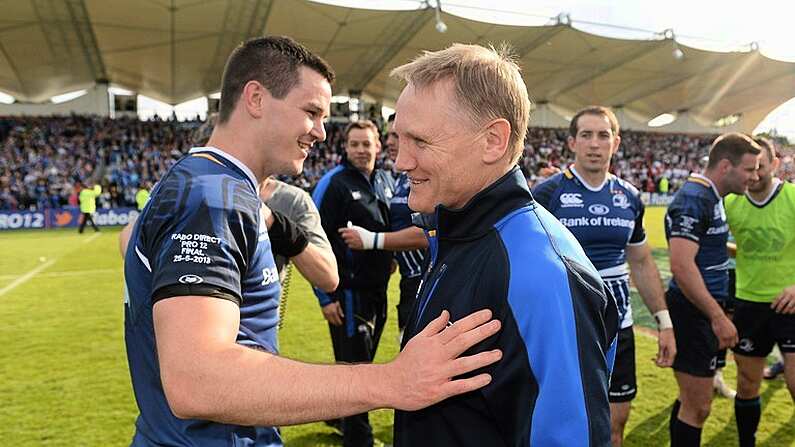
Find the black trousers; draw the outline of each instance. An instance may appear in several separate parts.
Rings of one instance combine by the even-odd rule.
[[[82,220],[79,227],[79,233],[83,233],[85,226],[87,222],[90,222],[92,227],[94,228],[95,232],[99,232],[99,229],[94,222],[91,213],[82,213]]]
[[[335,358],[339,362],[353,363],[372,362],[375,356],[380,338],[386,322],[387,308],[387,299],[386,288],[378,290],[368,289],[346,289],[337,294],[345,316],[343,326],[337,326],[329,325]],[[343,434],[343,446],[348,447],[368,447],[373,445],[373,436],[367,412],[344,418],[342,422]]]
[[[397,306],[398,322],[398,328],[402,330],[408,322],[409,316],[413,308],[419,286],[422,279],[422,274],[411,278],[401,276],[400,285],[400,295],[399,302]]]

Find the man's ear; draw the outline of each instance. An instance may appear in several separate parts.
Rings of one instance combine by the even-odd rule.
[[[733,167],[733,166],[730,160],[726,158],[722,159],[718,162],[718,164],[719,172],[723,175],[727,174]]]
[[[511,133],[511,125],[507,120],[500,118],[492,121],[486,125],[485,132],[485,145],[482,160],[485,164],[493,164],[503,159],[508,151],[508,146]]]
[[[270,93],[258,82],[253,80],[246,83],[241,94],[240,102],[249,116],[256,119],[259,119],[263,117],[265,113],[266,100],[270,98]]]

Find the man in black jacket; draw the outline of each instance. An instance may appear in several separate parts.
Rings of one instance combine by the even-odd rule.
[[[394,185],[391,175],[375,167],[375,162],[381,147],[378,129],[371,121],[356,121],[346,128],[346,161],[329,172],[318,182],[312,197],[320,213],[322,225],[330,242],[338,264],[340,284],[336,291],[330,294],[314,288],[329,326],[336,360],[346,362],[369,362],[373,360],[386,319],[387,305],[387,289],[393,254],[379,246],[375,250],[355,251],[350,250],[339,233],[340,229],[355,225],[376,233],[390,231],[389,205]],[[374,443],[367,413],[344,418],[342,426],[345,446],[369,446]]]
[[[411,339],[439,310],[448,309],[454,322],[476,309],[490,308],[503,325],[503,331],[472,348],[478,350],[502,349],[503,361],[487,368],[494,380],[479,391],[463,394],[416,412],[395,411],[395,441],[397,446],[606,446],[610,444],[610,417],[607,393],[618,327],[616,304],[575,238],[544,208],[536,204],[516,163],[521,155],[531,104],[518,67],[505,52],[478,46],[457,44],[445,50],[427,53],[391,73],[407,83],[398,101],[395,127],[401,142],[396,167],[410,176],[409,208],[423,214],[417,223],[427,229],[431,256],[403,339]]]

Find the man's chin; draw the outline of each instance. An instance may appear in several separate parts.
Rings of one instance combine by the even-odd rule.
[[[410,209],[414,212],[425,214],[429,214],[434,213],[435,207],[431,205],[418,200],[412,201],[410,196],[407,204]]]

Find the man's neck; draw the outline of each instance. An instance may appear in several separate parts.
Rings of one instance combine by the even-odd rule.
[[[595,189],[601,187],[604,183],[607,177],[608,173],[607,169],[602,170],[598,171],[593,171],[587,170],[580,166],[575,162],[574,166],[573,166],[576,172],[581,179],[588,186]]]
[[[769,181],[764,190],[754,192],[749,189],[747,192],[748,196],[752,198],[756,202],[761,203],[765,201],[770,195],[774,189],[778,184],[774,178]]]
[[[256,151],[248,149],[250,146],[244,138],[238,137],[233,137],[236,133],[231,129],[216,127],[206,145],[217,148],[236,158],[252,171],[258,183],[271,174],[269,173],[263,173],[255,163],[252,155]],[[237,133],[238,135],[242,135],[242,133]]]
[[[704,170],[703,176],[710,180],[717,190],[720,197],[725,197],[728,193],[728,191],[724,191],[720,180],[723,179],[716,172],[709,170]]]

